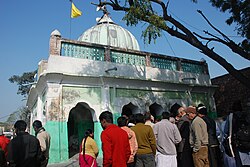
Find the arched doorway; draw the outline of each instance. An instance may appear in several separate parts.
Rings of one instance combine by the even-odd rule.
[[[69,158],[70,158],[76,154],[79,153],[79,149],[81,142],[84,137],[85,132],[87,129],[91,129],[94,130],[94,124],[92,116],[92,112],[94,112],[95,111],[91,108],[90,108],[88,104],[83,102],[79,102],[74,108],[72,108],[69,114],[68,123],[67,121],[68,133],[68,143]]]
[[[135,114],[139,113],[139,107],[134,105],[130,102],[129,104],[123,106],[122,111],[122,115],[126,115],[128,117],[133,114]]]
[[[163,111],[163,107],[155,102],[154,104],[153,102],[153,104],[149,106],[149,108],[151,115],[153,115],[155,119],[161,116],[161,115]]]

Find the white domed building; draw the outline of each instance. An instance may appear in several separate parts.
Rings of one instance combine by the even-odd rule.
[[[51,135],[50,163],[60,162],[68,159],[79,152],[79,146],[84,135],[85,130],[89,128],[94,129],[94,136],[101,151],[101,146],[100,135],[102,131],[101,125],[98,118],[102,112],[107,110],[113,113],[115,122],[118,117],[122,115],[128,115],[150,111],[154,117],[159,117],[163,111],[168,111],[171,106],[176,102],[187,107],[192,104],[204,103],[208,108],[212,117],[216,115],[213,95],[215,88],[211,83],[206,62],[196,61],[152,53],[140,51],[138,43],[134,36],[127,30],[116,24],[112,21],[108,15],[104,15],[95,26],[87,30],[76,40],[71,40],[63,38],[58,30],[52,32],[50,38],[50,48],[48,60],[41,60],[38,65],[37,83],[32,86],[28,98],[27,105],[31,113],[31,123],[37,119],[42,121],[46,129]],[[101,152],[98,158],[102,158]]]

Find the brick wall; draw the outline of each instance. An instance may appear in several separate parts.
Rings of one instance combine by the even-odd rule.
[[[241,100],[243,110],[249,110],[250,102],[250,89],[248,89],[235,79],[229,74],[228,74],[221,76],[211,79],[213,85],[218,85],[219,87],[216,91],[214,95],[217,111],[218,116],[222,116],[227,114],[231,109],[233,102],[237,100]],[[246,76],[250,78],[250,67],[244,69],[240,71]]]

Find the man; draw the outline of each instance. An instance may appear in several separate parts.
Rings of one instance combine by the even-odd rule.
[[[209,167],[208,152],[208,146],[207,148],[208,142],[208,137],[207,128],[206,124],[203,119],[200,118],[196,113],[196,108],[192,106],[188,107],[187,106],[186,112],[187,114],[189,119],[192,120],[191,126],[190,129],[190,144],[192,148],[193,153],[192,153],[194,164],[195,167]]]
[[[25,131],[27,127],[27,126],[26,122],[22,120],[18,120],[14,125],[16,136],[16,137],[11,140],[8,146],[8,153],[7,160],[9,165],[7,166],[12,167],[40,167],[41,163],[40,162],[41,154],[41,150],[39,142],[39,140],[35,137],[26,132]]]
[[[3,129],[1,127],[0,130],[0,166],[3,167],[7,166],[6,155],[7,157],[7,147],[10,141],[7,137],[5,137],[3,133]]]
[[[156,137],[157,146],[156,161],[156,166],[159,167],[177,167],[177,160],[176,158],[177,154],[175,145],[181,141],[181,136],[177,127],[177,126],[169,121],[170,114],[167,112],[163,112],[162,115],[162,120],[154,125],[154,133]]]
[[[108,111],[105,111],[100,114],[99,118],[101,125],[104,130],[101,134],[102,147],[103,153],[103,167],[127,167],[127,162],[129,159],[131,153],[130,149],[129,140],[127,133],[119,127],[113,124],[113,117],[112,113]]]
[[[136,125],[133,127],[130,128],[135,132],[137,140],[138,146],[138,150],[136,156],[136,167],[155,167],[155,160],[154,156],[156,153],[156,144],[155,137],[153,131],[153,129],[149,126],[144,124],[145,122],[144,116],[141,114],[136,114],[135,117]]]
[[[188,117],[186,113],[185,108],[181,106],[176,103],[176,107],[174,108],[177,110],[172,112],[176,113],[176,120],[178,120],[177,122],[177,126],[180,132],[182,138],[181,142],[177,145],[177,155],[178,167],[184,167],[188,166],[189,167],[194,167],[192,155],[192,150],[190,146],[189,140],[190,130],[190,126],[191,122]]]
[[[231,111],[232,113],[228,116],[225,127],[225,133],[228,137],[231,136],[231,142],[231,147],[233,154],[232,156],[235,158],[236,166],[239,167],[246,166],[250,166],[250,116],[249,111],[244,111],[240,100],[235,100],[237,101],[234,101],[231,107]],[[231,135],[230,134],[230,127],[231,129]]]
[[[208,155],[210,166],[211,167],[217,167],[221,166],[222,162],[221,161],[221,152],[219,147],[219,143],[218,139],[216,135],[216,125],[215,121],[211,118],[207,116],[207,111],[206,107],[202,104],[199,104],[197,108],[198,116],[202,118],[205,122],[207,126],[208,138]]]
[[[138,149],[138,145],[136,137],[134,131],[129,128],[128,129],[127,123],[128,125],[128,119],[122,116],[117,119],[118,126],[122,129],[127,132],[129,138],[129,142],[130,146],[131,154],[127,163],[127,167],[134,167],[135,165],[135,160],[134,162],[135,156],[135,155]]]
[[[42,158],[41,167],[46,167],[48,163],[49,157],[50,141],[51,138],[49,133],[46,131],[45,130],[43,126],[42,128],[42,124],[41,121],[37,120],[36,119],[33,123],[33,127],[35,132],[35,134],[40,143],[40,145],[42,153]]]
[[[152,129],[154,125],[153,121],[154,123],[154,118],[151,114],[150,112],[146,112],[144,116],[145,116],[145,125],[148,125],[152,127]]]

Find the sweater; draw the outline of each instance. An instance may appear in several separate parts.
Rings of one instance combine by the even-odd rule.
[[[138,123],[133,127],[130,128],[135,132],[138,145],[138,149],[137,154],[151,154],[151,153],[155,155],[156,153],[156,144],[155,137],[153,131],[153,130],[150,125],[145,125],[142,123]]]
[[[205,146],[208,145],[208,137],[207,126],[203,119],[198,116],[196,116],[192,121],[190,129],[190,144],[193,149],[193,152],[196,152],[200,150],[201,146]]]
[[[153,129],[156,137],[157,147],[157,151],[165,155],[176,155],[177,153],[175,144],[179,143],[181,140],[181,136],[179,131],[176,125],[172,123],[167,119],[162,119],[161,121],[155,124]]]
[[[113,124],[111,125],[110,125],[101,133],[101,137],[103,154],[103,167],[127,167],[127,162],[129,159],[131,153],[130,150],[129,140],[127,132],[123,130],[119,127]]]

